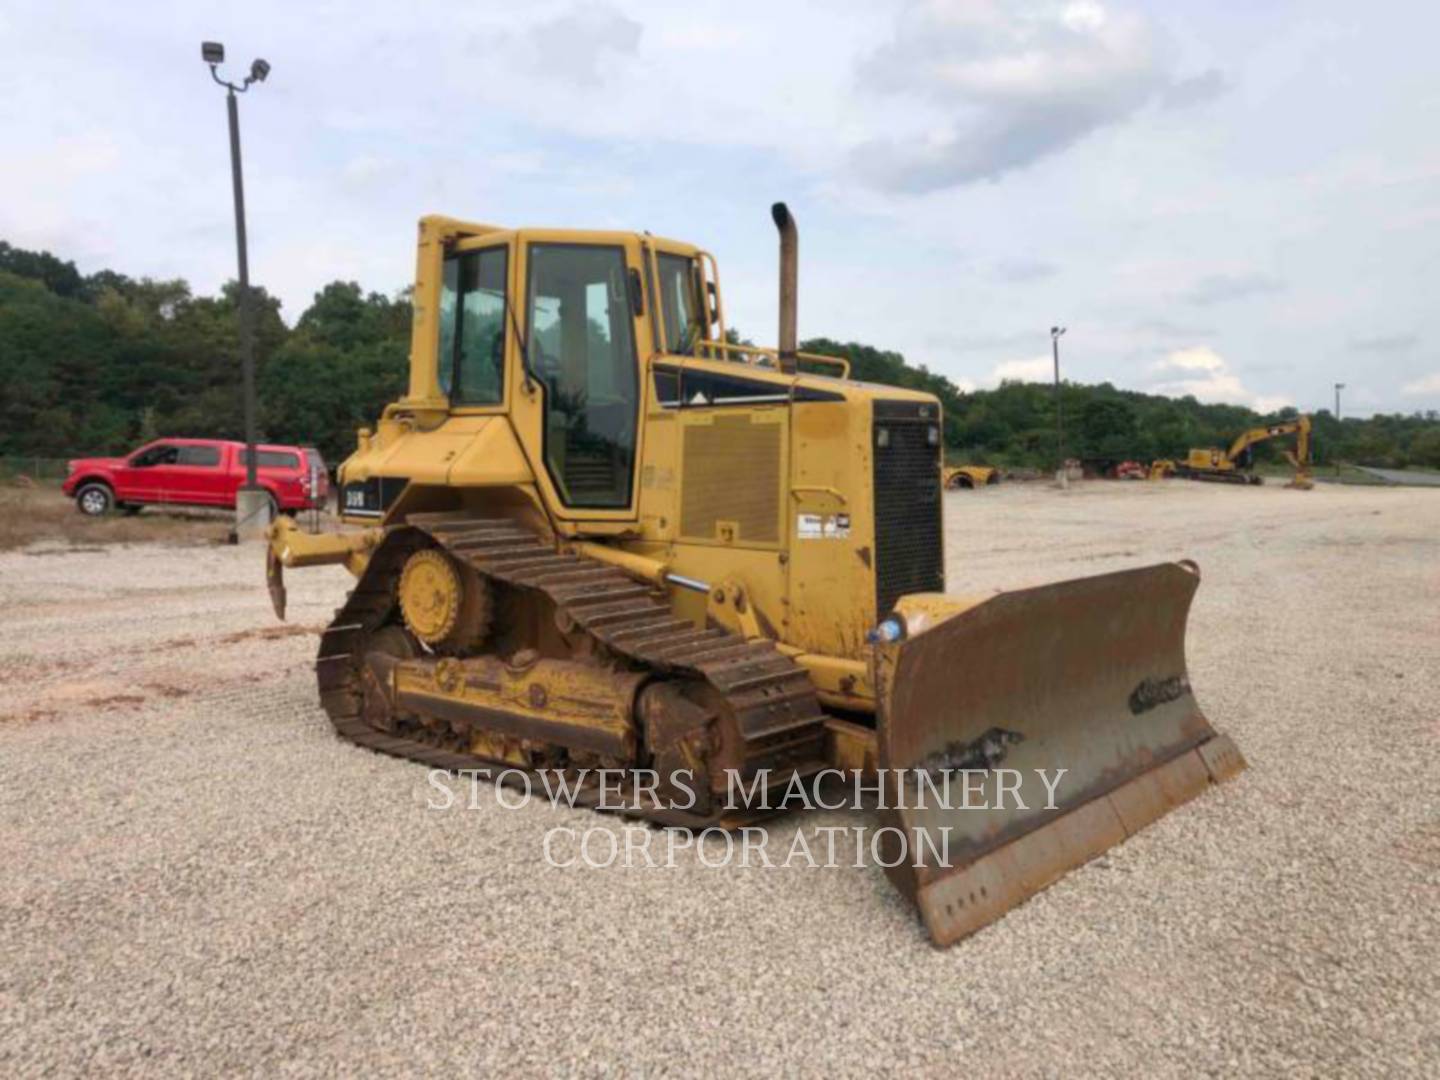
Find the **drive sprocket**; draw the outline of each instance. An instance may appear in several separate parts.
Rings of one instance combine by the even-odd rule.
[[[490,624],[491,600],[489,587],[472,568],[461,564],[441,548],[415,550],[406,560],[397,585],[397,600],[406,626],[417,639],[430,647],[444,651],[460,651],[477,646],[483,641]]]

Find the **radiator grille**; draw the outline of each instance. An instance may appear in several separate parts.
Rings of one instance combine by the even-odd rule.
[[[926,432],[939,422],[934,407],[895,402],[877,402],[873,437],[877,618],[889,613],[898,597],[915,592],[939,592],[944,590],[940,448],[929,444]]]
[[[757,423],[743,416],[716,416],[712,423],[694,423],[685,425],[680,532],[685,537],[706,540],[721,539],[720,523],[734,523],[737,543],[776,543],[779,539],[782,440],[783,426],[777,422]]]

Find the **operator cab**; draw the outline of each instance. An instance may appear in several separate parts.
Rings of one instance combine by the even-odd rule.
[[[438,280],[435,335],[435,390],[450,414],[507,412],[514,416],[532,402],[539,407],[545,469],[560,501],[570,509],[624,510],[634,503],[644,393],[642,356],[660,353],[683,357],[700,355],[702,342],[724,335],[714,261],[692,246],[641,234],[546,230],[498,230],[476,227],[476,234],[452,238],[445,246]]]

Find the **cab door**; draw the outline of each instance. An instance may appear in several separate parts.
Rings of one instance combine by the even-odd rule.
[[[514,415],[522,439],[539,460],[541,481],[558,517],[585,520],[634,520],[640,443],[641,351],[653,348],[645,312],[639,247],[634,238],[620,234],[594,234],[594,241],[578,242],[572,234],[550,240],[538,232],[524,244],[521,265],[523,311],[522,392]]]
[[[131,456],[121,474],[117,478],[117,498],[151,503],[164,501],[166,497],[168,471],[178,459],[179,449],[175,444],[160,442],[149,445]]]
[[[179,446],[176,464],[166,470],[171,487],[168,493],[168,501],[190,505],[209,506],[225,505],[225,477],[221,465],[222,461],[221,448],[215,445],[188,444]]]

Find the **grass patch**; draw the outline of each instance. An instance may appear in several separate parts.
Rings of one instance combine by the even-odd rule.
[[[208,544],[224,542],[230,530],[233,515],[199,510],[147,508],[134,517],[116,513],[95,519],[79,513],[73,501],[51,486],[0,488],[0,550],[13,550],[44,542],[84,546],[131,543]]]

